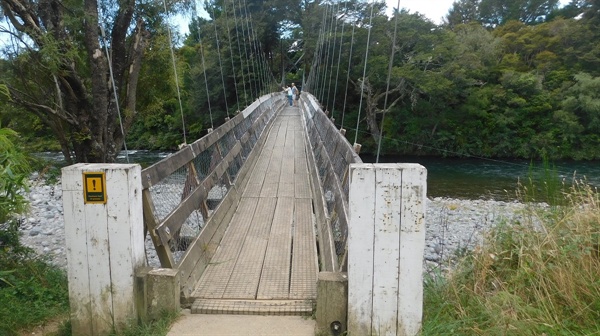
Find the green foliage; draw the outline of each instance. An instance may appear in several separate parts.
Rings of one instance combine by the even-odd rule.
[[[9,271],[1,271],[0,292],[0,299],[3,303],[0,307],[0,335],[17,335],[18,331],[57,317],[66,315],[68,311],[68,292],[66,274],[62,271],[32,256],[32,252],[24,248],[14,250],[6,250],[0,251],[0,269]]]
[[[556,8],[557,0],[514,1],[509,4],[496,0],[461,0],[455,2],[447,18],[448,25],[438,26],[421,15],[399,10],[391,20],[385,13],[384,2],[374,2],[370,46],[367,42],[368,29],[364,23],[370,19],[371,4],[352,1],[342,6],[328,3],[272,0],[268,1],[249,1],[244,9],[222,1],[209,2],[211,19],[194,19],[190,24],[190,33],[176,50],[176,65],[183,110],[179,104],[164,17],[156,16],[154,7],[144,8],[152,18],[148,23],[153,35],[145,54],[139,81],[136,108],[123,111],[127,120],[131,121],[127,142],[129,148],[171,150],[183,142],[184,132],[190,142],[206,134],[208,129],[217,127],[260,95],[273,90],[273,79],[299,83],[303,79],[314,80],[308,86],[352,140],[356,133],[365,153],[375,152],[380,128],[383,133],[382,153],[400,155],[474,156],[502,158],[594,160],[600,158],[600,115],[599,111],[600,37],[596,4],[592,1],[575,1],[561,11]],[[3,79],[15,86],[18,78],[28,78],[37,96],[45,98],[55,85],[51,77],[37,76],[30,64],[41,64],[52,70],[64,59],[80,64],[86,63],[82,51],[61,55],[61,43],[46,35],[44,47],[39,53],[21,54],[10,63],[0,60]],[[58,150],[57,141],[48,137],[47,121],[9,105],[1,98],[0,123],[21,132],[29,148]],[[359,114],[364,61],[368,61],[366,77],[370,87]],[[72,129],[63,142],[88,140],[91,133]],[[390,75],[389,96],[385,98],[392,42],[396,47]],[[6,96],[9,87],[0,85],[0,96]],[[79,29],[81,22],[72,19],[68,25]],[[384,124],[382,124],[385,99],[388,103]],[[64,126],[61,121],[51,130],[55,132]],[[392,40],[396,24],[396,42]],[[580,20],[571,18],[584,13]],[[320,60],[311,68],[314,58]]]
[[[27,203],[22,191],[26,188],[27,177],[31,170],[28,157],[16,144],[18,137],[17,133],[7,128],[0,128],[0,224],[9,220],[13,214],[21,213],[26,209]]]
[[[578,184],[568,192],[555,194],[562,198],[558,207],[545,208],[533,203],[524,215],[522,221],[506,223],[497,227],[491,231],[485,244],[463,260],[456,270],[444,278],[440,276],[428,278],[425,284],[423,335],[459,334],[464,335],[505,335],[509,334],[532,335],[592,335],[600,332],[600,289],[597,274],[600,263],[600,222],[599,195],[595,190],[584,184]]]
[[[28,207],[23,192],[27,189],[26,180],[31,168],[29,163],[31,160],[16,143],[19,141],[17,133],[3,127],[0,131],[0,303],[0,335],[16,335],[18,330],[66,313],[68,306],[68,301],[66,277],[63,271],[57,269],[34,257],[32,251],[20,244],[18,231],[19,221],[13,215],[23,212]]]

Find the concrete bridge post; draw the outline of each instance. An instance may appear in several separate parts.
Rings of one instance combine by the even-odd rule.
[[[423,166],[416,164],[350,164],[348,246],[348,335],[417,335],[421,327],[423,304],[423,291],[422,268],[425,240],[426,170]]]
[[[62,169],[62,182],[69,290],[72,330],[72,335],[106,335],[114,331],[118,333],[131,323],[137,323],[138,315],[135,294],[135,271],[144,266],[145,261],[142,204],[141,168],[136,164],[76,164]]]

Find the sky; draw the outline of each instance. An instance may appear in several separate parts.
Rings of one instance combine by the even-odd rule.
[[[412,13],[418,12],[424,15],[435,23],[440,24],[452,5],[455,0],[400,0],[400,7],[408,9]],[[387,13],[392,13],[393,8],[397,7],[398,0],[386,0],[387,6]],[[568,4],[570,0],[560,0],[560,7]]]

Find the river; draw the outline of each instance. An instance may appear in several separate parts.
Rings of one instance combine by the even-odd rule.
[[[519,181],[527,182],[531,176],[540,181],[548,171],[542,162],[532,162],[521,160],[503,160],[466,158],[460,159],[448,158],[416,157],[411,156],[407,157],[380,157],[380,162],[394,162],[419,163],[427,169],[428,175],[427,193],[429,197],[446,197],[462,199],[480,199],[513,200],[517,199],[516,192]],[[549,163],[551,176],[555,176],[559,183],[563,182],[570,184],[574,177],[579,180],[585,178],[588,183],[594,186],[600,187],[600,161],[560,161]],[[138,163],[145,167],[168,156],[171,152],[136,150],[130,150],[128,154],[130,162]],[[37,153],[38,156],[48,160],[64,164],[62,154],[51,152]],[[374,162],[376,158],[366,155],[360,155],[364,162]],[[119,162],[126,163],[127,158],[123,150],[118,158]]]
[[[449,197],[463,199],[478,199],[515,200],[519,182],[527,184],[531,177],[536,181],[544,180],[546,176],[552,176],[559,184],[571,185],[574,178],[578,180],[585,178],[588,183],[595,186],[600,186],[600,161],[569,161],[551,162],[545,165],[541,162],[533,162],[522,160],[507,160],[463,158],[400,157],[381,157],[379,162],[395,162],[418,163],[424,166],[428,173],[428,180],[427,193],[429,197]],[[364,162],[374,162],[374,157],[364,155],[362,158]]]

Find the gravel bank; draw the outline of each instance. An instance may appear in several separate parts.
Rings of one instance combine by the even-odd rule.
[[[445,264],[444,260],[458,249],[466,248],[471,249],[481,240],[482,234],[485,230],[505,219],[515,219],[521,217],[520,210],[524,208],[522,203],[484,200],[465,200],[442,198],[428,199],[426,221],[427,230],[426,234],[425,263],[429,269]],[[66,268],[66,260],[62,197],[62,192],[60,182],[54,185],[47,185],[34,175],[28,196],[31,203],[31,208],[27,215],[21,216],[20,234],[22,243],[32,248],[39,254],[47,257],[54,264],[62,268]],[[156,258],[152,256],[153,247],[148,238],[146,246],[149,254],[149,265],[158,266]]]

